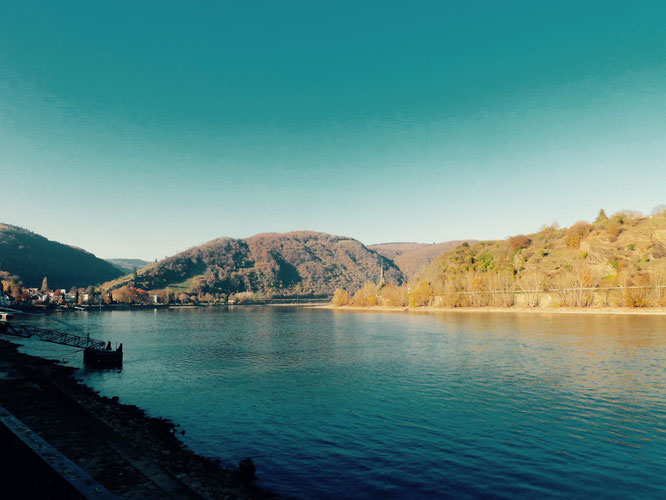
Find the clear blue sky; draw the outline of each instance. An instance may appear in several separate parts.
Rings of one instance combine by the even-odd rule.
[[[497,1],[370,2],[320,1],[182,1],[45,2],[3,0],[0,4],[0,219],[107,257],[159,258],[219,236],[245,237],[258,232],[308,229],[352,236],[368,244],[387,241],[439,241],[464,238],[489,239],[533,231],[556,220],[562,225],[594,217],[601,206],[609,212],[629,208],[647,212],[666,199],[666,12],[665,2]]]

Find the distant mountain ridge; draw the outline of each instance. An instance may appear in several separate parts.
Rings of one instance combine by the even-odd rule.
[[[148,290],[161,290],[168,289],[192,293],[225,294],[245,292],[252,292],[268,297],[331,296],[337,288],[354,290],[369,280],[377,282],[383,266],[385,280],[398,284],[403,282],[403,275],[393,261],[368,248],[358,241],[347,237],[307,231],[295,231],[287,233],[263,233],[245,239],[219,238],[189,249],[150,265],[139,271],[136,283],[132,274],[104,285],[112,290],[130,284]]]
[[[134,269],[141,269],[147,266],[150,262],[139,259],[115,258],[110,259],[103,259],[124,273],[129,273],[134,271]]]
[[[477,240],[454,240],[435,244],[431,244],[408,242],[400,242],[376,244],[367,247],[394,261],[408,281],[418,276],[435,258],[465,242],[473,243]]]
[[[64,288],[68,289],[73,286],[84,287],[101,283],[117,277],[123,273],[109,263],[84,250],[68,245],[53,241],[23,228],[7,224],[0,224],[0,270],[19,277],[25,287],[40,287],[44,277],[47,277],[50,288]]]

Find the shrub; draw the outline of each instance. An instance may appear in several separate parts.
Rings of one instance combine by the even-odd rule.
[[[526,248],[530,245],[532,241],[528,237],[524,235],[517,235],[509,238],[509,244],[512,250],[517,250],[521,248]]]
[[[568,247],[573,249],[575,248],[579,248],[581,240],[592,230],[592,225],[584,221],[580,221],[575,224],[568,229],[565,235],[564,240]]]
[[[642,213],[634,210],[626,209],[615,214],[615,217],[619,217],[622,221],[623,224],[631,224],[636,221],[637,221],[643,217]]]
[[[614,217],[609,220],[604,229],[608,235],[611,242],[615,241],[621,232],[622,228],[623,221],[621,217]]]

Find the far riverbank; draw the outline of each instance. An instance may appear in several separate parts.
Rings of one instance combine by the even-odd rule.
[[[336,306],[332,304],[312,306],[311,307],[318,309],[326,309],[340,311],[392,312],[429,313],[447,312],[464,313],[518,313],[541,314],[579,314],[624,315],[666,315],[666,308],[663,307],[655,308],[575,308],[571,307],[553,308],[505,307],[507,308],[491,307],[462,307],[458,308],[426,307],[364,306]]]

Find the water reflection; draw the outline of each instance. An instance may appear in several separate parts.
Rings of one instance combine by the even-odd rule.
[[[505,313],[444,313],[424,314],[348,313],[298,308],[238,307],[227,309],[177,309],[165,311],[121,311],[71,315],[66,318],[102,338],[125,344],[125,365],[122,372],[80,373],[95,388],[183,424],[189,446],[231,464],[245,456],[254,456],[263,484],[282,494],[303,497],[348,497],[517,496],[658,496],[664,487],[666,438],[666,342],[660,317]]]

